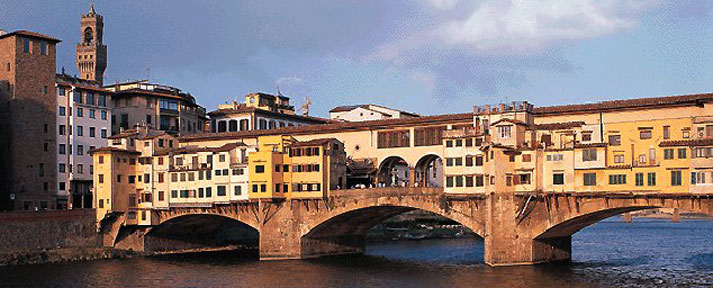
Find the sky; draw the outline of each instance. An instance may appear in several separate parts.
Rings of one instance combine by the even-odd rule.
[[[192,94],[209,111],[236,98],[242,102],[246,93],[257,92],[276,93],[278,88],[298,108],[309,96],[312,104],[310,115],[326,117],[329,109],[341,105],[373,103],[427,115],[469,112],[473,105],[494,104],[506,101],[525,100],[539,106],[545,106],[619,99],[713,92],[713,1],[613,0],[495,0],[351,1],[347,0],[257,1],[137,1],[94,1],[96,11],[105,17],[104,42],[108,47],[108,64],[104,83],[143,79],[177,87]],[[76,75],[75,46],[80,40],[80,15],[89,11],[89,1],[0,0],[0,30],[30,30],[62,39],[57,54],[57,69]]]

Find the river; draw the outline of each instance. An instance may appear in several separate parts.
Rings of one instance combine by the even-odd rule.
[[[483,265],[483,240],[478,238],[470,238],[385,242],[369,244],[366,255],[334,257],[299,261],[257,261],[255,253],[220,252],[185,255],[174,255],[114,260],[0,267],[0,287],[408,287],[503,287],[507,288],[542,287],[713,287],[713,220],[685,220],[679,223],[653,219],[635,219],[633,223],[622,223],[619,218],[611,218],[586,228],[573,236],[573,259],[572,263],[501,268],[491,268]]]

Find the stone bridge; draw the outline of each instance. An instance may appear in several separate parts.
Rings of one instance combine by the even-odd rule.
[[[587,226],[614,215],[648,208],[678,208],[683,210],[708,214],[713,214],[713,194],[621,193],[617,192],[577,193],[497,193],[453,196],[444,194],[442,188],[380,188],[331,191],[331,197],[317,199],[266,200],[235,203],[204,208],[174,208],[154,211],[160,220],[158,225],[150,227],[123,227],[119,229],[105,229],[105,244],[138,250],[161,250],[185,244],[185,240],[171,239],[170,235],[178,231],[204,235],[214,233],[216,228],[226,225],[241,225],[259,235],[260,259],[298,259],[363,252],[366,232],[372,227],[393,216],[416,209],[432,212],[460,223],[484,239],[485,263],[492,266],[521,265],[570,260],[571,250],[571,235]]]

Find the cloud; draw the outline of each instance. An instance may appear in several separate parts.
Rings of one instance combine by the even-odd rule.
[[[501,53],[506,52],[527,53],[533,50],[540,50],[555,41],[584,39],[597,37],[632,28],[636,25],[638,13],[651,5],[653,1],[578,0],[542,0],[538,1],[520,0],[503,1],[499,0],[486,0],[476,7],[467,19],[459,21],[450,21],[432,32],[450,45],[464,46],[477,52]]]
[[[305,84],[305,80],[303,78],[296,76],[288,76],[286,77],[282,77],[275,81],[275,84],[279,86],[282,85],[288,85],[286,86],[294,85],[298,85],[302,86]]]
[[[437,87],[436,75],[431,71],[415,71],[411,73],[410,78],[411,80],[424,86],[426,90],[428,95],[433,95]]]
[[[458,4],[459,0],[427,0],[427,3],[436,8],[442,10],[448,10],[452,9]]]

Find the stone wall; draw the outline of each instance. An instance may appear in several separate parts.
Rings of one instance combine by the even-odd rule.
[[[0,213],[0,253],[13,253],[72,247],[100,247],[100,238],[96,230],[94,210],[80,210],[45,211],[35,212],[8,212]]]

